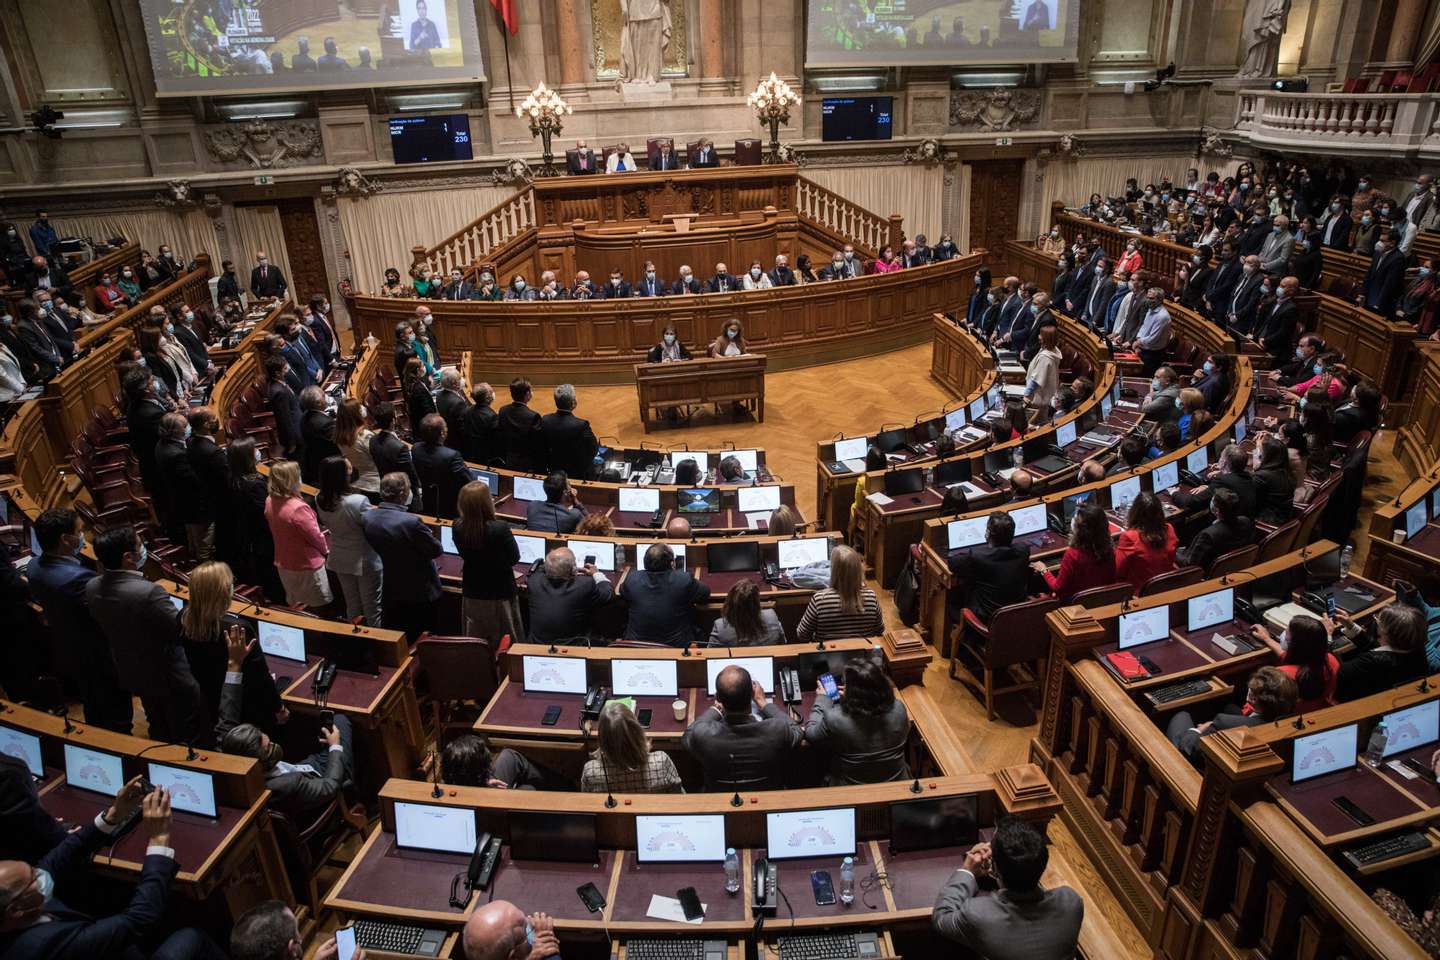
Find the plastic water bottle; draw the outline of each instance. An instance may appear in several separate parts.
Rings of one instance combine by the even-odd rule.
[[[1013,448],[1013,464],[1016,469],[1024,467],[1024,453],[1021,445],[1018,445]]]
[[[620,543],[616,543],[614,549],[615,567],[616,573],[624,570],[626,557],[624,545]]]
[[[1342,578],[1349,576],[1351,562],[1353,558],[1354,550],[1353,545],[1347,544],[1342,551],[1340,559],[1340,569]]]
[[[1376,726],[1371,733],[1365,754],[1365,761],[1373,767],[1379,768],[1384,761],[1384,755],[1388,740],[1388,733],[1385,723],[1382,719]]]
[[[840,889],[840,902],[847,906],[854,902],[854,862],[852,857],[845,857],[842,862],[840,874],[841,878]]]
[[[726,874],[725,889],[728,894],[735,895],[740,889],[740,867],[737,853],[734,848],[726,848],[725,867]]]
[[[930,467],[926,467],[923,474],[925,486],[927,487],[933,487],[934,483],[934,469]]]

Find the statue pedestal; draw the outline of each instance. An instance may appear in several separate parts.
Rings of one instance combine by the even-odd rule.
[[[660,81],[655,83],[631,82],[623,82],[619,84],[621,96],[624,101],[629,102],[656,100],[669,100],[673,96],[670,81]]]

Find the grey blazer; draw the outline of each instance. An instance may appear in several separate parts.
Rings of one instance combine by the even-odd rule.
[[[910,776],[905,754],[910,722],[903,702],[897,697],[887,713],[861,722],[822,693],[817,693],[810,717],[805,728],[805,739],[814,745],[827,744],[831,754],[829,782],[835,784],[875,783],[906,779]]]
[[[334,511],[325,511],[316,505],[317,516],[329,533],[330,552],[326,559],[326,568],[339,574],[359,575],[367,571],[381,570],[381,558],[365,538],[361,515],[372,506],[363,494],[351,493],[343,496]]]
[[[939,893],[932,915],[932,926],[941,935],[966,945],[987,960],[1071,960],[1075,954],[1084,911],[1084,902],[1075,891],[1065,886],[1050,890],[1039,889],[1020,895],[1003,888],[993,896],[979,897],[977,880],[968,870],[960,869],[955,872]]]
[[[765,634],[762,640],[755,642],[762,644],[783,644],[787,642],[783,627],[774,610],[761,608],[761,624]],[[713,647],[718,646],[731,646],[740,644],[735,629],[721,616],[715,620],[709,635],[708,645]]]

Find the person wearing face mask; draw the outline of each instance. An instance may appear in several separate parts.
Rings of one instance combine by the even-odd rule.
[[[528,917],[510,901],[498,900],[481,905],[467,921],[463,932],[464,954],[470,960],[543,960],[560,957],[560,944],[554,929],[554,921],[543,913],[533,913]]]
[[[1289,261],[1294,249],[1295,241],[1294,235],[1290,230],[1290,219],[1282,214],[1274,218],[1270,234],[1265,238],[1258,254],[1260,258],[1262,271],[1269,274],[1280,274],[1288,271]]]
[[[1299,290],[1299,282],[1297,278],[1290,276],[1279,280],[1274,286],[1274,297],[1263,300],[1257,311],[1252,333],[1255,341],[1271,355],[1274,363],[1283,362],[1292,355],[1298,311],[1294,298]]]
[[[1038,238],[1036,245],[1040,252],[1045,255],[1053,258],[1057,257],[1066,250],[1066,245],[1057,225],[1051,227],[1049,231]]]
[[[1355,299],[1358,304],[1385,317],[1392,316],[1399,302],[1403,288],[1405,272],[1405,258],[1397,249],[1398,240],[1395,233],[1387,231],[1379,239],[1360,292]]]
[[[256,265],[252,270],[250,282],[250,293],[257,298],[264,299],[283,298],[288,291],[288,285],[280,270],[269,262],[268,256],[262,251],[256,251]]]
[[[460,268],[452,268],[449,281],[441,290],[441,299],[452,301],[460,301],[477,299],[475,285],[469,281],[465,280],[463,272]]]
[[[413,296],[423,299],[439,298],[443,287],[443,279],[427,265],[421,265],[417,268],[412,266]]]
[[[715,268],[716,272],[707,283],[707,289],[711,292],[729,292],[739,289],[740,285],[738,280],[733,276],[729,274],[725,263],[719,261]]]
[[[1355,191],[1350,199],[1350,205],[1353,212],[1357,214],[1371,210],[1378,205],[1382,199],[1388,199],[1381,191],[1373,186],[1372,178],[1367,175],[1362,175],[1357,182]]]
[[[1373,256],[1382,230],[1382,225],[1374,210],[1368,210],[1358,215],[1358,220],[1355,226],[1353,241],[1353,252],[1364,257]]]
[[[659,277],[656,266],[653,262],[647,260],[644,265],[643,276],[633,285],[632,296],[637,297],[656,297],[666,295],[669,291],[669,285]]]
[[[213,509],[200,489],[200,479],[190,458],[188,444],[192,431],[184,416],[178,413],[167,413],[161,420],[159,437],[155,451],[157,484],[152,492],[155,511],[171,540],[187,542],[192,557],[198,560],[209,559],[213,552]],[[192,534],[191,524],[197,528]]]
[[[1432,206],[1432,193],[1433,177],[1429,174],[1420,174],[1412,186],[1411,194],[1404,202],[1402,213],[1407,222],[1418,225],[1425,220]]]
[[[600,297],[600,292],[587,271],[581,270],[576,273],[574,282],[570,295],[573,300],[585,300]]]
[[[1187,263],[1177,270],[1177,286],[1180,292],[1178,299],[1182,306],[1195,311],[1203,313],[1205,293],[1216,270],[1210,265],[1213,250],[1207,245],[1200,245]]]
[[[1123,270],[1133,274],[1142,268],[1143,260],[1138,239],[1132,239],[1127,242],[1125,252],[1117,264],[1117,269]]]
[[[313,337],[315,351],[323,369],[328,371],[333,362],[339,358],[339,337],[330,319],[331,305],[323,294],[317,293],[312,295],[307,306],[302,314],[302,322],[307,332]]]
[[[36,211],[36,219],[29,228],[29,234],[32,246],[37,255],[48,258],[58,240],[58,236],[48,217],[48,211],[41,209]]]
[[[1066,297],[1075,274],[1075,258],[1068,251],[1056,260],[1056,273],[1053,279],[1050,294],[1054,302],[1064,305],[1066,301]]]
[[[380,296],[394,298],[409,298],[412,294],[412,290],[402,283],[400,272],[394,267],[385,269],[384,281],[379,292]]]
[[[1166,350],[1170,344],[1172,319],[1163,302],[1164,293],[1161,287],[1151,287],[1146,291],[1142,322],[1129,348],[1140,355],[1142,362],[1142,376],[1154,373],[1164,361]]]
[[[1324,247],[1343,252],[1349,252],[1351,248],[1351,235],[1354,224],[1348,208],[1346,199],[1337,195],[1332,198],[1327,208],[1320,235]]]
[[[617,267],[611,270],[608,281],[601,290],[600,296],[605,299],[620,299],[629,298],[632,294],[631,284],[624,280],[622,271]]]
[[[504,301],[533,301],[538,299],[538,293],[534,288],[529,286],[528,282],[522,273],[513,275],[510,283],[504,293]]]
[[[820,280],[825,281],[845,279],[851,275],[848,270],[847,263],[842,252],[837,250],[832,255],[829,265],[820,270]]]
[[[7,315],[0,319],[0,403],[10,403],[19,398],[29,387],[25,375],[25,369],[19,353],[24,353],[17,347],[12,349],[9,329],[4,329],[3,323],[9,320]]]
[[[1176,406],[1180,388],[1177,374],[1169,365],[1159,366],[1154,372],[1150,386],[1150,393],[1142,408],[1142,415],[1144,419],[1162,422],[1178,419],[1179,411]]]
[[[770,289],[773,285],[771,279],[764,271],[759,260],[752,262],[747,273],[741,278],[741,288],[747,290]]]
[[[541,273],[540,284],[536,299],[543,301],[565,300],[569,298],[569,291],[559,283],[554,271],[547,270]]]
[[[932,262],[943,262],[958,256],[958,247],[948,234],[942,234],[939,241],[932,249]]]
[[[679,277],[672,290],[673,295],[697,295],[704,292],[704,286],[694,275],[690,266],[682,264],[679,270]]]
[[[1225,326],[1246,333],[1253,327],[1254,319],[1262,297],[1271,291],[1265,289],[1268,285],[1260,270],[1259,257],[1249,256],[1243,259],[1242,273],[1239,281],[1234,288],[1224,308]]]
[[[963,322],[972,329],[977,329],[981,327],[984,315],[993,304],[989,299],[991,287],[991,275],[988,267],[980,267],[973,276],[973,289],[968,299]]]
[[[1436,330],[1436,307],[1440,305],[1440,274],[1436,274],[1440,266],[1440,260],[1434,257],[1423,260],[1417,270],[1415,278],[1405,289],[1395,313],[1397,318],[1415,325],[1422,336],[1428,336]]]
[[[776,287],[792,285],[796,285],[800,282],[795,272],[790,269],[788,256],[782,253],[775,256],[775,266],[768,274],[770,285]]]
[[[651,363],[684,361],[691,359],[691,354],[683,343],[678,338],[676,330],[673,324],[668,324],[664,329],[661,342],[650,349],[647,360]]]
[[[119,285],[114,275],[107,272],[101,276],[100,281],[95,288],[94,295],[97,310],[107,315],[133,306],[134,300]]]
[[[31,255],[27,250],[17,227],[14,222],[0,222],[0,265],[9,277],[18,278],[27,273]]]
[[[161,270],[158,262],[153,255],[146,251],[142,250],[140,263],[137,276],[137,280],[141,291],[148,291],[169,282],[169,277]]]
[[[480,265],[478,273],[478,282],[474,287],[469,299],[485,301],[501,301],[505,299],[505,289],[497,282],[494,265],[488,263]]]
[[[1291,271],[1299,281],[1303,289],[1313,289],[1319,284],[1324,264],[1320,231],[1316,228],[1307,232],[1303,238],[1298,238],[1291,262]]]
[[[745,346],[742,326],[738,318],[727,322],[722,328],[715,341],[710,345],[709,354],[713,357],[731,357],[743,355],[747,352]]]

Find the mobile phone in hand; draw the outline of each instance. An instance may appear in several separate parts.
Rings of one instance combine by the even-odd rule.
[[[819,676],[818,680],[823,691],[830,699],[835,700],[838,696],[838,687],[832,674],[827,672]]]
[[[352,960],[356,950],[356,938],[353,926],[336,929],[335,935],[337,947],[337,960]]]
[[[330,729],[334,728],[334,711],[329,709],[322,709],[320,713],[320,722],[323,729]]]

